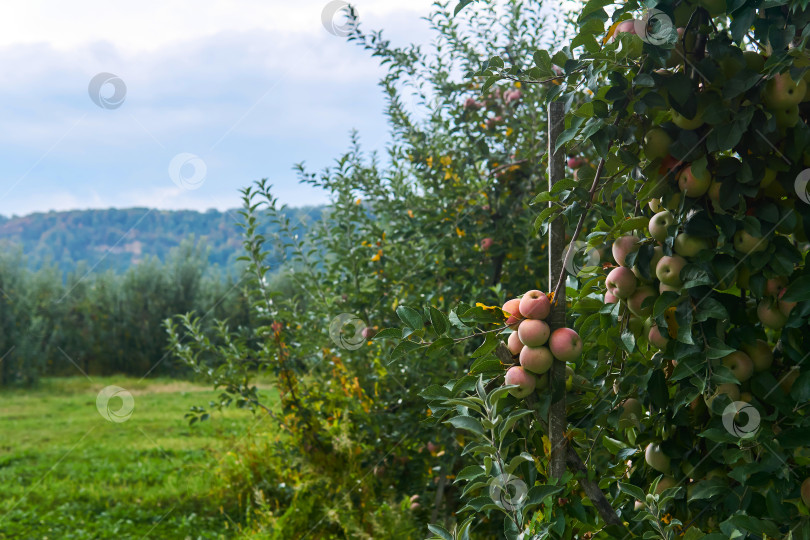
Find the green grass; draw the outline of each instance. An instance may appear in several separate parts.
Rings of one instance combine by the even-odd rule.
[[[220,509],[233,507],[233,501],[216,500],[212,493],[225,493],[222,477],[216,474],[219,461],[247,436],[260,419],[247,411],[234,409],[212,415],[209,421],[189,426],[184,415],[192,405],[205,405],[219,393],[187,382],[162,379],[140,381],[123,377],[94,377],[92,381],[82,378],[46,379],[37,388],[0,391],[0,538],[86,539],[97,538],[232,538],[238,517]],[[96,408],[96,398],[100,390],[111,384],[127,389],[134,397],[134,410],[130,418],[120,423],[105,420]],[[112,398],[110,408],[114,410],[121,406],[120,398]],[[265,430],[272,424],[264,422],[255,430]]]

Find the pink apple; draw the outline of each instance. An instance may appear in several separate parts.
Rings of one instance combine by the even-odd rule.
[[[507,346],[510,351],[513,355],[519,355],[524,346],[519,339],[518,332],[512,332],[509,336],[507,342]]]
[[[643,308],[644,299],[657,297],[657,293],[652,287],[644,285],[645,286],[638,287],[634,293],[627,299],[627,304],[630,311],[636,316],[646,318],[652,314],[653,305],[651,303]]]
[[[583,346],[582,341],[577,332],[570,328],[557,328],[551,335],[549,341],[549,347],[554,357],[564,362],[571,362],[575,360],[580,356]]]
[[[525,347],[521,350],[519,360],[522,367],[526,370],[538,375],[541,375],[549,371],[553,363],[553,357],[551,351],[545,346],[539,347]]]
[[[681,292],[681,287],[679,286],[674,286],[666,284],[662,282],[660,283],[659,284],[659,293],[662,294],[665,292],[669,291],[679,293]]]
[[[520,301],[519,308],[521,314],[525,317],[531,319],[538,319],[543,320],[549,315],[551,308],[551,304],[549,299],[546,294],[538,290],[531,290],[526,292]]]
[[[744,382],[751,378],[754,372],[754,365],[750,357],[745,353],[741,351],[736,351],[724,357],[722,363],[725,367],[729,368],[740,383]]]
[[[657,348],[662,350],[666,349],[667,343],[669,342],[668,333],[665,335],[661,333],[660,329],[657,325],[653,325],[650,329],[648,336],[649,342]]]
[[[769,296],[778,296],[783,289],[787,286],[788,282],[787,278],[783,276],[767,279],[763,291],[764,295]]]
[[[567,164],[569,168],[573,169],[577,169],[581,167],[585,164],[585,160],[583,158],[576,156],[570,156],[567,160]]]
[[[519,310],[520,299],[509,299],[502,307],[502,311],[506,313],[508,317],[506,320],[506,324],[510,326],[511,328],[516,329],[518,324],[523,318]]]
[[[504,93],[504,100],[507,104],[513,101],[518,101],[522,96],[522,92],[518,89],[514,89],[508,90]]]
[[[607,43],[612,43],[616,39],[618,39],[619,34],[624,33],[632,34],[636,34],[635,27],[636,20],[630,19],[621,22],[617,25]]]
[[[629,235],[627,236],[621,236],[615,240],[612,246],[612,254],[615,261],[621,266],[626,266],[626,257],[631,253],[638,251],[639,247],[639,238],[636,236]]]
[[[534,319],[523,320],[518,328],[518,335],[521,342],[528,347],[539,347],[543,345],[548,341],[550,334],[550,329],[547,323],[543,321]]]
[[[480,243],[480,246],[483,251],[488,251],[486,250],[490,249],[494,242],[492,238],[487,237],[483,239],[482,239]]]
[[[366,327],[362,330],[361,334],[364,339],[369,340],[373,338],[376,333],[376,331],[372,328],[370,327]]]
[[[683,283],[680,277],[680,273],[688,261],[679,255],[675,255],[673,256],[663,256],[656,266],[656,275],[661,282],[674,287],[680,287]]]
[[[608,292],[605,293],[604,298],[604,303],[607,304],[614,304],[619,302],[619,298],[617,297],[613,294],[608,291]]]
[[[691,164],[682,170],[678,178],[678,184],[680,189],[684,192],[687,197],[697,198],[705,194],[708,190],[711,184],[711,176],[709,172],[704,170],[702,174],[697,175],[693,174]]]
[[[787,289],[784,289],[779,292],[778,297],[778,308],[785,317],[789,317],[790,314],[797,304],[797,302],[792,302],[781,300]]]
[[[630,269],[626,267],[620,266],[612,270],[608,275],[605,282],[608,292],[621,299],[627,298],[635,292],[637,285],[636,277]]]
[[[524,368],[520,366],[513,366],[508,369],[505,375],[505,385],[518,385],[518,387],[509,390],[510,394],[517,398],[523,398],[534,392],[536,385],[536,379],[532,374],[524,370]]]

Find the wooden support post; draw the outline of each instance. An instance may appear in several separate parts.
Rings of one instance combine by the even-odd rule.
[[[565,385],[565,363],[555,359],[550,372],[550,384],[552,392],[552,400],[549,412],[549,436],[551,449],[550,476],[558,479],[562,477],[566,469],[567,441],[565,440],[566,416]],[[558,218],[553,221],[549,228],[548,254],[549,262],[549,289],[558,291],[553,300],[553,308],[548,320],[552,331],[566,326],[565,285],[557,287],[556,279],[561,276],[564,283],[566,278],[564,272],[565,228],[563,220]],[[554,148],[558,137],[564,129],[565,110],[562,102],[551,102],[548,111],[549,129],[548,134],[549,190],[557,182],[564,178],[565,157],[563,148],[555,152]]]

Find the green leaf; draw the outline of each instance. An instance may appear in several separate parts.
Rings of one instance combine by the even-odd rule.
[[[448,423],[452,425],[456,428],[466,430],[472,432],[481,436],[485,435],[483,427],[479,421],[469,416],[457,416],[443,423]]]
[[[653,404],[660,409],[666,408],[669,400],[669,394],[665,375],[661,369],[655,369],[651,375],[648,384],[648,393]]]
[[[402,335],[402,330],[398,328],[387,328],[382,330],[373,337],[372,340],[391,339],[389,338],[401,339]]]
[[[429,309],[430,319],[431,323],[437,335],[441,335],[445,333],[449,327],[450,324],[448,318],[440,311],[431,305]]]
[[[411,352],[424,346],[423,345],[409,340],[404,340],[399,343],[392,351],[390,354],[389,359],[392,362],[397,359],[402,357]]]
[[[428,524],[428,530],[443,540],[453,540],[452,536],[445,528],[440,525]],[[474,0],[462,0],[459,4],[469,3]],[[456,7],[456,14],[460,9],[459,5]]]
[[[418,330],[422,328],[424,324],[421,314],[416,309],[403,305],[397,306],[396,312],[400,319],[407,325],[414,330]]]
[[[502,373],[504,368],[500,361],[493,355],[487,355],[489,356],[484,356],[475,360],[470,368],[470,375],[474,375],[498,373],[498,374]]]
[[[810,299],[810,275],[806,275],[797,279],[788,286],[782,298],[783,301],[799,302]]]
[[[646,501],[646,495],[644,491],[640,488],[634,485],[621,482],[618,482],[618,486],[621,491],[627,494],[633,498],[640,501]]]
[[[427,347],[426,356],[432,356],[439,352],[449,348],[455,344],[454,340],[446,336],[440,338]]]
[[[631,331],[625,330],[621,336],[621,342],[623,347],[628,353],[632,353],[635,348],[635,337]]]
[[[559,493],[563,490],[563,486],[537,485],[539,486],[534,486],[528,491],[525,504],[528,506],[531,505],[535,506],[540,504],[548,497]]]
[[[478,358],[486,355],[492,352],[497,347],[501,340],[493,333],[488,333],[483,343],[472,353],[471,358]]]

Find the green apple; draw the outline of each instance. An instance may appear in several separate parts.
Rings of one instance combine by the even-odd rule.
[[[669,150],[672,143],[672,139],[664,129],[656,127],[648,131],[644,138],[643,150],[646,156],[649,160],[661,159],[669,155]]]
[[[619,429],[625,429],[637,425],[640,420],[643,416],[643,410],[641,402],[634,398],[627,398],[622,405],[622,411],[619,418]]]
[[[754,51],[743,51],[743,56],[745,60],[747,68],[756,72],[760,72],[764,67],[766,60],[764,56]]]
[[[778,305],[769,298],[764,299],[758,304],[756,312],[760,321],[765,327],[778,330],[785,326],[788,318],[778,309]]]
[[[671,461],[669,457],[664,453],[660,445],[656,443],[650,443],[645,450],[645,460],[648,465],[657,471],[664,473],[669,472]]]
[[[693,198],[697,198],[702,196],[708,191],[712,181],[711,174],[705,169],[699,174],[694,175],[691,164],[682,170],[678,177],[678,184],[680,189],[687,196]]]
[[[802,483],[800,488],[800,492],[801,498],[806,507],[810,507],[810,478],[806,478]]]
[[[740,230],[735,233],[733,240],[735,249],[740,252],[745,254],[749,254],[763,251],[768,248],[769,243],[765,238],[754,236],[744,230]]]
[[[768,80],[765,86],[763,97],[763,101],[768,108],[772,110],[779,110],[791,106],[796,105],[801,102],[805,95],[807,84],[803,79],[797,82],[792,79],[789,72],[781,73]]]
[[[792,105],[788,105],[777,109],[773,109],[772,111],[776,121],[776,125],[780,128],[790,128],[796,125],[800,119],[800,112],[799,107],[796,103]]]
[[[771,185],[776,178],[778,172],[774,170],[769,168],[766,169],[762,179],[760,183],[760,188],[765,188]]]
[[[665,256],[658,262],[656,269],[656,277],[663,283],[675,287],[680,287],[683,283],[680,277],[680,273],[687,263],[686,259],[679,255]]]
[[[744,382],[751,378],[754,372],[754,365],[752,359],[745,353],[741,351],[736,351],[724,357],[721,364],[730,369],[740,383]]]
[[[681,233],[675,238],[673,248],[676,253],[684,257],[694,257],[703,250],[709,248],[709,242],[704,238],[696,237],[685,233]]]
[[[663,243],[669,235],[668,229],[674,225],[675,221],[674,215],[669,211],[665,210],[656,214],[651,218],[648,226],[651,236],[656,240]]]
[[[694,130],[700,127],[704,124],[703,115],[703,111],[699,108],[696,114],[693,118],[688,118],[678,113],[675,109],[671,109],[672,122],[681,129],[688,130]]]
[[[669,476],[663,476],[659,481],[654,492],[656,495],[660,495],[663,491],[677,486],[677,482],[673,477]]]
[[[789,394],[793,386],[800,375],[800,370],[799,366],[793,366],[786,374],[780,377],[778,383],[781,388],[785,394]]]
[[[755,342],[743,345],[743,349],[752,361],[754,370],[756,372],[760,372],[768,370],[772,364],[774,358],[772,348],[767,342],[758,339]]]

